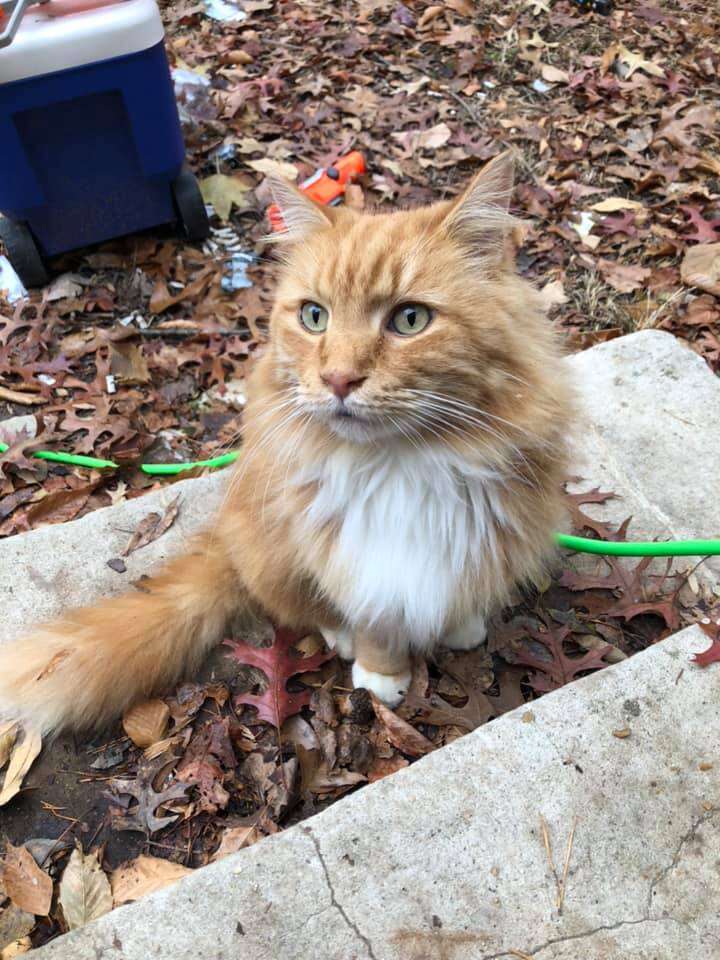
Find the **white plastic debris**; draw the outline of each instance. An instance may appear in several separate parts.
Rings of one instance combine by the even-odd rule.
[[[209,78],[199,73],[181,68],[174,68],[171,72],[179,115],[182,123],[191,125],[195,123],[198,117],[207,111],[211,95],[211,83]]]
[[[0,291],[4,291],[7,299],[10,303],[14,303],[28,295],[27,291],[22,282],[7,258],[4,255],[0,257]]]
[[[542,79],[536,78],[531,85],[533,89],[537,92],[541,93],[545,93],[551,89],[551,85],[546,83]]]
[[[106,386],[108,394],[112,394],[116,393],[117,389],[116,382],[114,375],[108,374],[106,377]]]
[[[215,20],[226,22],[239,22],[246,19],[247,13],[236,4],[227,0],[205,0],[205,14]]]
[[[595,220],[592,213],[583,210],[579,215],[579,222],[570,224],[583,240],[587,238],[595,224]]]
[[[222,278],[221,287],[224,291],[229,292],[241,289],[246,289],[253,286],[252,280],[247,276],[247,268],[256,262],[256,258],[253,254],[246,252],[233,253],[229,263],[229,272]]]

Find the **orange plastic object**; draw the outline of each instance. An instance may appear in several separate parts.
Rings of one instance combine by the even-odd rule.
[[[341,198],[345,191],[347,184],[352,182],[365,173],[366,167],[363,154],[358,151],[353,151],[338,159],[335,164],[327,168],[318,170],[314,175],[299,185],[299,189],[306,193],[312,200],[325,205],[334,204]],[[279,208],[276,204],[272,204],[267,211],[272,228],[275,232],[285,230],[285,225]]]

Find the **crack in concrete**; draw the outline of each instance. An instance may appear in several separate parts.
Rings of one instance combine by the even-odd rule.
[[[648,918],[652,907],[652,902],[655,890],[660,883],[666,878],[671,871],[675,869],[680,861],[683,849],[696,835],[701,826],[711,820],[716,813],[720,812],[720,808],[712,808],[695,819],[688,830],[680,839],[670,863],[659,871],[651,882],[646,903],[646,914]]]
[[[367,951],[370,960],[378,960],[374,952],[371,942],[359,929],[356,923],[351,920],[342,905],[337,899],[334,888],[324,856],[320,847],[319,841],[310,828],[304,827],[303,831],[311,840],[314,846],[323,871],[327,887],[331,897],[331,905],[336,908],[347,926],[364,945]]]
[[[522,951],[527,957],[534,957],[551,946],[587,938],[603,932],[610,932],[625,926],[634,926],[649,923],[676,923],[683,926],[688,926],[684,922],[672,917],[654,918],[645,917],[635,920],[625,920],[616,922],[612,924],[602,925],[587,931],[553,938],[527,951]],[[484,956],[480,960],[500,960],[506,958],[518,957],[518,951],[506,950],[499,953]]]
[[[689,828],[680,838],[669,864],[661,869],[651,881],[646,901],[644,916],[634,920],[624,920],[599,926],[579,933],[555,937],[522,953],[529,957],[535,957],[549,947],[571,941],[586,939],[599,933],[613,931],[626,926],[635,926],[645,924],[674,923],[694,931],[692,924],[672,916],[651,917],[653,893],[657,887],[679,863],[685,846],[694,838],[702,825],[708,822],[719,812],[720,808],[712,808],[694,819]],[[483,956],[480,960],[499,960],[518,956],[517,951],[505,950]]]

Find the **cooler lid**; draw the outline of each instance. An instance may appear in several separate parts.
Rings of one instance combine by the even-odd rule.
[[[26,10],[18,31],[10,45],[0,49],[0,83],[26,79],[142,51],[160,42],[164,34],[161,18],[155,0],[48,0],[48,2],[31,6]]]

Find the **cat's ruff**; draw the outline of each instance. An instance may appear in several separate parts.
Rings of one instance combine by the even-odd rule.
[[[316,575],[321,589],[340,612],[348,629],[375,626],[404,634],[403,641],[418,652],[427,653],[457,620],[457,584],[487,561],[495,550],[499,528],[512,526],[513,520],[507,513],[498,494],[505,480],[494,468],[476,465],[451,451],[386,444],[374,447],[348,444],[299,469],[291,481],[299,486],[312,485],[317,491],[298,521],[302,538],[311,538],[326,524],[336,522],[337,532],[332,549]],[[463,623],[475,612],[467,609],[461,617]]]

